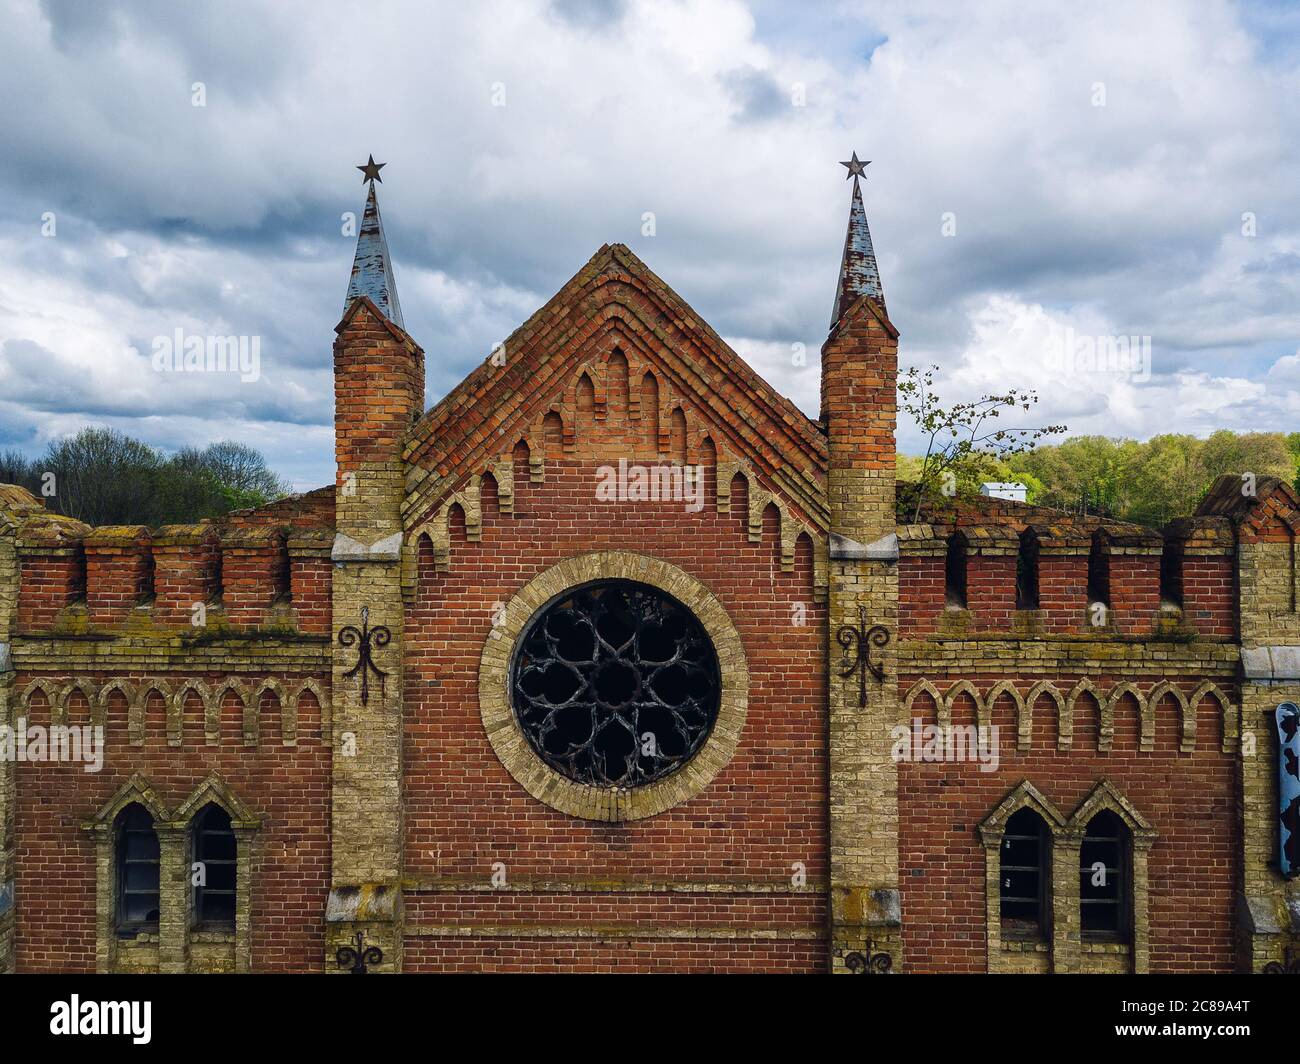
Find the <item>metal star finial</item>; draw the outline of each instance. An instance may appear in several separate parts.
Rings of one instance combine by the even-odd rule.
[[[379,180],[382,184],[382,178],[379,173],[380,169],[388,164],[382,163],[376,164],[371,153],[368,159],[368,164],[362,165],[355,167],[363,172],[363,182]]]
[[[846,181],[851,177],[861,177],[865,178],[865,167],[870,164],[870,160],[864,161],[859,161],[855,151],[853,152],[850,161],[843,161],[839,164],[847,167]]]

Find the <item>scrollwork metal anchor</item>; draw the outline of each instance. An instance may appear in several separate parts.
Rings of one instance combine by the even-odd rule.
[[[873,943],[868,940],[864,952],[855,951],[848,953],[845,957],[845,964],[851,974],[890,974],[892,970],[892,956],[886,952],[872,953]]]
[[[882,648],[890,642],[890,633],[884,626],[876,625],[868,627],[865,607],[859,607],[859,623],[856,627],[848,624],[840,626],[836,633],[836,640],[845,651],[845,666],[840,672],[841,677],[848,677],[856,671],[859,676],[859,706],[864,709],[867,704],[867,676],[868,672],[880,682],[884,679],[884,667],[871,661],[871,647]]]
[[[368,967],[382,963],[384,954],[378,946],[366,946],[364,932],[357,932],[352,945],[339,947],[336,953],[338,967],[349,967],[349,974],[367,974]]]
[[[346,680],[359,672],[361,676],[361,700],[363,705],[368,704],[369,688],[369,676],[372,672],[379,679],[381,699],[384,693],[384,682],[387,672],[379,668],[372,660],[372,650],[387,646],[391,639],[391,631],[385,626],[370,627],[368,623],[368,606],[361,609],[362,625],[360,629],[350,624],[339,630],[338,641],[343,647],[359,646],[357,663],[343,674]]]

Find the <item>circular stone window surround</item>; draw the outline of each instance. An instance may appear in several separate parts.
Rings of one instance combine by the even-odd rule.
[[[654,816],[701,793],[733,756],[746,719],[748,695],[748,670],[740,636],[726,610],[706,586],[673,564],[631,551],[596,552],[563,560],[535,577],[509,601],[485,643],[480,665],[479,695],[482,720],[494,752],[508,772],[530,795],[556,810],[587,820],[622,822]],[[710,734],[698,752],[678,770],[660,780],[633,788],[601,787],[573,782],[551,767],[534,751],[519,725],[510,703],[510,672],[518,638],[539,610],[580,586],[601,580],[628,580],[650,585],[676,599],[695,616],[715,646],[721,680],[719,710]]]

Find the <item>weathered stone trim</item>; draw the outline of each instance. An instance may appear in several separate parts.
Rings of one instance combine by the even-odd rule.
[[[936,705],[936,715],[943,715],[944,699],[936,687],[927,680],[922,679],[916,682],[908,691],[904,698],[904,717],[910,721],[914,714],[914,702],[922,694],[928,694]]]
[[[203,720],[205,745],[216,745],[219,741],[219,707],[214,701],[211,688],[202,679],[185,680],[179,685],[173,700],[172,709],[168,722],[168,745],[178,746],[183,744],[183,728],[184,706],[187,694],[192,691],[197,694],[203,704],[204,716]]]
[[[329,694],[320,683],[313,679],[307,679],[301,685],[293,697],[294,709],[294,726],[296,735],[297,726],[301,719],[301,713],[299,703],[302,696],[305,692],[309,691],[314,695],[320,710],[319,738],[326,743],[332,742],[332,715]]]
[[[1149,971],[1148,854],[1158,835],[1147,820],[1105,777],[1082,800],[1068,819],[1028,779],[1021,782],[977,827],[985,851],[987,964],[990,973],[1025,969],[1008,961],[1001,937],[1000,902],[1000,847],[1008,818],[1021,808],[1031,807],[1045,820],[1051,840],[1050,970],[1060,973],[1112,970],[1114,956],[1125,956],[1136,975]],[[1132,916],[1131,942],[1123,948],[1095,948],[1081,940],[1080,851],[1088,823],[1102,809],[1113,811],[1126,825],[1131,835],[1131,881],[1128,886]]]
[[[1020,673],[1026,678],[1036,674],[1046,676],[1068,671],[1092,676],[1122,673],[1138,678],[1180,675],[1201,678],[1210,675],[1230,680],[1238,675],[1240,663],[1238,648],[1232,643],[1200,642],[1185,643],[1150,640],[1099,639],[1083,636],[1076,639],[1022,639],[968,636],[964,637],[901,638],[897,650],[900,666],[905,672],[942,673],[994,668],[1014,660]]]
[[[950,687],[945,695],[940,709],[941,717],[939,723],[945,727],[951,726],[952,720],[952,710],[957,698],[962,694],[966,694],[970,696],[975,706],[977,724],[983,724],[985,715],[985,705],[976,687],[969,680],[959,680]]]
[[[225,701],[227,692],[233,692],[239,703],[241,711],[241,730],[246,741],[249,724],[250,704],[250,695],[246,686],[241,681],[231,678],[214,691],[214,701],[219,717],[221,708]],[[251,712],[256,713],[255,705]]]
[[[128,740],[131,745],[143,745],[145,736],[145,714],[151,694],[158,693],[169,713],[173,702],[173,698],[170,686],[164,680],[156,678],[142,680],[138,691],[136,701],[130,708],[128,715]]]
[[[1099,750],[1109,750],[1113,741],[1114,729],[1114,708],[1126,695],[1131,695],[1138,706],[1140,723],[1139,750],[1148,752],[1154,749],[1154,719],[1150,704],[1134,683],[1124,682],[1114,687],[1103,709],[1102,727],[1099,742]]]
[[[25,710],[29,709],[31,696],[38,690],[44,694],[51,713],[51,725],[62,722],[54,718],[60,715],[60,689],[58,685],[45,678],[37,678],[28,683],[19,696],[19,704]]]
[[[968,693],[976,703],[978,724],[986,724],[991,718],[992,708],[1004,693],[1014,700],[1017,716],[1017,743],[1020,750],[1030,749],[1032,736],[1032,711],[1039,698],[1046,694],[1055,705],[1058,718],[1058,750],[1071,749],[1076,702],[1085,694],[1092,695],[1100,709],[1098,750],[1105,753],[1111,749],[1114,733],[1114,707],[1123,696],[1130,693],[1137,702],[1140,713],[1140,749],[1148,752],[1155,749],[1155,707],[1166,694],[1173,696],[1179,705],[1181,734],[1179,748],[1180,753],[1193,753],[1196,747],[1197,729],[1196,715],[1199,705],[1207,697],[1215,699],[1221,707],[1223,727],[1223,753],[1234,754],[1239,740],[1239,710],[1213,681],[1203,681],[1189,697],[1169,679],[1160,680],[1145,696],[1133,682],[1125,681],[1113,686],[1108,696],[1091,680],[1084,677],[1064,696],[1057,686],[1045,679],[1035,682],[1023,697],[1011,680],[999,680],[982,697],[973,682],[964,679],[953,682],[944,696],[927,678],[915,682],[903,698],[905,711],[911,715],[915,698],[922,693],[928,693],[937,705],[936,722],[942,726],[950,725],[952,708],[957,695]]]
[[[508,602],[501,623],[486,640],[480,664],[479,695],[482,718],[491,745],[507,771],[533,797],[555,809],[584,819],[620,822],[650,817],[699,794],[732,758],[744,725],[748,703],[748,666],[738,631],[720,602],[703,584],[678,567],[660,559],[632,552],[608,551],[568,558],[535,577]],[[547,602],[576,587],[601,579],[626,579],[649,584],[673,596],[693,612],[712,640],[723,678],[719,715],[705,744],[685,766],[663,779],[634,790],[580,786],[549,767],[531,748],[518,725],[509,701],[509,672],[515,644],[525,625]]]
[[[1032,808],[1042,818],[1053,841],[1066,827],[1067,821],[1055,805],[1028,780],[1022,780],[977,827],[985,853],[986,883],[986,915],[987,969],[991,974],[1013,970],[1004,954],[1001,927],[1000,850],[1007,820],[1022,808]],[[1054,911],[1051,925],[1044,929],[1050,941],[1056,922]],[[1058,892],[1054,889],[1052,893],[1054,899]],[[1055,862],[1055,848],[1053,844],[1053,858]]]
[[[1004,680],[997,683],[988,691],[983,700],[991,721],[994,708],[998,700],[1003,694],[1007,694],[1012,698],[1016,714],[1018,745],[1020,735],[1026,731],[1027,710],[1024,699],[1010,681]]]
[[[107,723],[107,702],[115,690],[127,701],[129,738],[135,746],[143,743],[144,711],[149,694],[156,691],[166,699],[166,732],[168,746],[183,746],[184,707],[186,696],[192,692],[198,695],[204,706],[204,740],[207,745],[218,745],[220,741],[220,707],[227,690],[234,691],[242,706],[244,742],[255,746],[259,731],[259,701],[263,691],[272,689],[279,701],[283,746],[297,746],[298,701],[304,691],[311,690],[316,697],[322,713],[321,737],[328,742],[330,707],[327,691],[314,679],[291,682],[289,688],[275,678],[262,678],[252,695],[246,685],[232,678],[215,689],[199,678],[179,678],[173,691],[164,679],[154,677],[142,679],[138,688],[122,678],[114,678],[99,686],[85,677],[62,682],[43,677],[30,681],[16,702],[24,714],[29,708],[31,695],[38,690],[45,694],[50,706],[50,725],[68,724],[67,703],[74,691],[82,691],[91,707],[91,725],[103,728]]]
[[[62,688],[59,698],[57,720],[52,720],[52,723],[63,724],[68,723],[68,702],[73,692],[80,691],[84,696],[93,716],[97,698],[97,692],[93,684],[84,678],[79,678],[71,681]]]
[[[1100,689],[1090,680],[1085,677],[1078,682],[1065,697],[1065,712],[1072,729],[1075,718],[1075,709],[1079,699],[1086,694],[1091,696],[1098,708],[1098,726],[1100,730],[1101,718],[1106,702],[1106,698]]]
[[[170,813],[148,780],[136,772],[88,819],[81,823],[82,830],[92,835],[95,843],[96,883],[96,971],[103,974],[117,970],[120,945],[116,929],[116,865],[114,859],[114,823],[119,813],[130,804],[139,803],[153,816],[155,829],[169,821]],[[159,945],[146,943],[149,956],[143,958],[147,966],[155,967],[160,962],[151,955],[160,952]],[[167,877],[160,863],[160,893],[166,889]],[[139,959],[127,967],[137,970]],[[160,912],[160,935],[163,916]],[[164,837],[159,833],[160,847]]]
[[[1039,698],[1045,693],[1054,705],[1057,716],[1058,730],[1057,745],[1058,749],[1068,749],[1072,742],[1072,722],[1068,715],[1067,704],[1059,689],[1053,684],[1047,681],[1039,681],[1032,686],[1025,697],[1026,712],[1021,726],[1018,731],[1018,742],[1021,750],[1029,749],[1032,737],[1032,718]]]
[[[1089,821],[1101,810],[1110,810],[1127,826],[1131,839],[1131,880],[1129,885],[1132,920],[1130,950],[1131,967],[1134,974],[1146,974],[1149,970],[1150,943],[1148,855],[1157,837],[1157,833],[1143,815],[1114,786],[1109,779],[1103,778],[1083,800],[1071,816],[1065,838],[1073,855],[1072,870],[1074,882],[1071,894],[1074,928],[1079,928],[1079,852]],[[1076,959],[1075,964],[1086,966],[1086,962]],[[1068,970],[1082,970],[1077,966]]]
[[[261,700],[264,693],[269,690],[275,695],[280,721],[282,746],[296,746],[296,723],[294,727],[293,741],[286,742],[284,729],[286,714],[293,711],[290,698],[287,694],[283,685],[275,678],[267,678],[259,684],[248,704],[253,714],[252,745],[256,745],[260,739]],[[245,743],[249,745],[249,732],[246,724],[245,735]]]
[[[271,673],[320,673],[329,669],[330,654],[329,635],[310,635],[287,640],[276,637],[256,638],[219,635],[178,646],[173,641],[113,639],[41,638],[18,637],[12,645],[14,669],[21,671],[46,671],[56,668],[65,673],[171,673],[181,667],[188,673],[240,673],[261,675]]]
[[[212,772],[176,810],[169,827],[180,833],[185,842],[183,870],[187,874],[182,885],[185,918],[184,923],[186,945],[185,966],[181,970],[197,970],[190,946],[198,934],[193,926],[192,897],[188,874],[193,856],[193,823],[196,816],[210,803],[220,807],[229,815],[236,842],[236,902],[234,934],[229,940],[229,956],[216,968],[244,973],[251,970],[251,952],[252,934],[251,909],[254,848],[262,820],[238,798],[219,774]]]
[[[218,965],[223,970],[247,971],[251,969],[251,884],[253,873],[253,849],[262,819],[241,802],[217,773],[210,774],[176,810],[170,813],[149,781],[137,772],[81,827],[94,836],[96,848],[96,955],[98,972],[149,970],[177,974],[193,970],[192,888],[190,875],[193,850],[192,830],[194,817],[209,803],[219,805],[229,814],[236,837],[236,917],[229,964]],[[149,810],[160,845],[160,914],[158,935],[147,935],[125,945],[131,957],[118,956],[124,944],[117,937],[115,913],[117,896],[114,826],[118,814],[128,805],[137,802]]]
[[[1166,680],[1153,687],[1147,696],[1153,731],[1155,722],[1155,712],[1161,700],[1167,695],[1173,696],[1179,707],[1181,727],[1180,752],[1191,753],[1195,750],[1196,728],[1196,718],[1194,705],[1189,706],[1189,701],[1183,693]],[[1151,740],[1154,747],[1154,734]]]
[[[1222,752],[1226,754],[1236,753],[1239,737],[1240,710],[1238,706],[1234,705],[1216,684],[1207,680],[1195,689],[1189,700],[1193,721],[1202,701],[1209,696],[1219,703],[1222,721]]]

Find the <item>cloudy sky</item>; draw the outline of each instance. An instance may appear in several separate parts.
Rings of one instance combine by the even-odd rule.
[[[1146,437],[1160,432],[1300,428],[1300,14],[1284,5],[1215,3],[783,3],[778,0],[512,0],[508,3],[173,0],[0,0],[0,446],[37,454],[50,439],[89,424],[112,425],[166,449],[231,437],[258,446],[299,490],[332,481],[330,348],[354,251],[342,217],[364,205],[358,165],[370,153],[386,165],[380,197],[407,328],[426,350],[431,405],[564,283],[603,242],[625,241],[776,386],[816,415],[818,348],[827,330],[850,193],[838,162],[854,150],[872,162],[864,192],[891,316],[901,331],[903,363],[939,363],[943,395],[962,398],[1014,384],[1041,392],[1035,421],[1068,423],[1070,431]],[[156,336],[257,336],[261,375],[159,373],[151,364]],[[915,430],[900,425],[900,445],[915,446]]]

